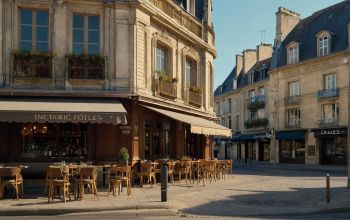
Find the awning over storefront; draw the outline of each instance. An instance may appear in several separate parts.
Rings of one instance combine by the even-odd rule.
[[[266,140],[268,139],[265,132],[264,133],[260,133],[248,134],[241,134],[239,138],[239,140],[244,141],[249,141],[262,140]]]
[[[276,139],[279,140],[304,140],[305,138],[305,134],[306,130],[300,130],[298,131],[282,131],[276,132]]]
[[[32,99],[29,98],[25,99],[0,99],[0,122],[27,122],[50,123],[65,123],[69,122],[76,123],[92,123],[117,124],[127,124],[126,111],[124,107],[120,102],[115,100],[107,101],[73,99],[69,100],[65,99]]]
[[[143,105],[144,107],[154,111],[171,118],[191,125],[191,133],[209,135],[214,135],[218,136],[231,137],[232,133],[230,129],[228,129],[212,121],[203,118],[171,111],[162,109],[158,109],[153,107]]]

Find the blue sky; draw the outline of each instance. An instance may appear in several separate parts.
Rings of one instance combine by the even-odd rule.
[[[245,49],[255,49],[256,45],[260,44],[262,38],[259,30],[266,30],[263,42],[272,44],[275,36],[275,28],[276,18],[275,14],[279,6],[287,8],[300,14],[303,19],[309,16],[314,12],[342,1],[342,0],[213,0],[213,19],[216,36],[215,42],[218,55],[217,59],[215,61],[215,77],[214,84],[215,88],[223,82],[235,65],[235,55],[240,53]]]

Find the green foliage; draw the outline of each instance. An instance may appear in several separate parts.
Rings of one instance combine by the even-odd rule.
[[[201,92],[202,94],[202,89],[194,86],[193,86],[189,88],[189,91],[200,94]]]
[[[27,61],[31,60],[38,61],[47,61],[52,58],[56,56],[56,53],[52,52],[44,52],[26,51],[12,51],[12,54],[16,60],[21,61]]]
[[[177,83],[178,79],[177,78],[173,78],[168,74],[164,71],[157,71],[158,77],[159,80],[168,82],[171,83],[175,83],[173,84]]]
[[[124,161],[124,162],[129,160],[129,156],[128,149],[126,147],[122,147],[119,151],[118,155],[119,159],[119,160]]]
[[[245,121],[245,123],[244,123],[246,128],[262,127],[266,127],[268,124],[268,119],[266,118],[261,118],[263,119],[259,119],[251,121]]]
[[[78,54],[74,54],[74,53],[72,54],[67,54],[66,57],[67,58],[69,63],[74,63],[78,62],[87,61],[96,64],[103,64],[105,61],[106,57],[99,55]]]

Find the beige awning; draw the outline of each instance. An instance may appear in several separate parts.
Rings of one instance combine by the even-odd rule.
[[[28,98],[24,99],[0,99],[0,122],[23,122],[54,123],[65,123],[69,122],[76,123],[93,123],[116,124],[127,124],[126,111],[123,105],[119,101],[113,100],[106,101],[94,100],[72,99],[55,99],[51,98],[39,99]]]
[[[164,115],[176,120],[180,121],[184,123],[190,124],[191,128],[191,133],[209,135],[222,136],[229,137],[233,136],[231,130],[218,124],[214,122],[203,118],[185,114],[180,113],[162,109],[154,108],[155,107],[145,106],[143,105],[144,107]]]

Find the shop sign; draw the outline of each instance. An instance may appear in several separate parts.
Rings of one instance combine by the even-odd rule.
[[[34,114],[34,120],[36,121],[40,121],[61,122],[69,121],[80,122],[99,122],[103,120],[103,119],[102,115],[98,114],[84,114],[80,113],[76,114],[72,113],[67,114],[65,113],[53,113],[45,114],[41,113],[39,114]]]
[[[337,128],[335,129],[323,129],[315,130],[314,135],[317,136],[332,136],[347,135],[347,129],[345,128]]]
[[[124,126],[119,126],[119,127],[121,130],[122,134],[129,135],[131,134],[131,126],[129,125],[122,125]]]

